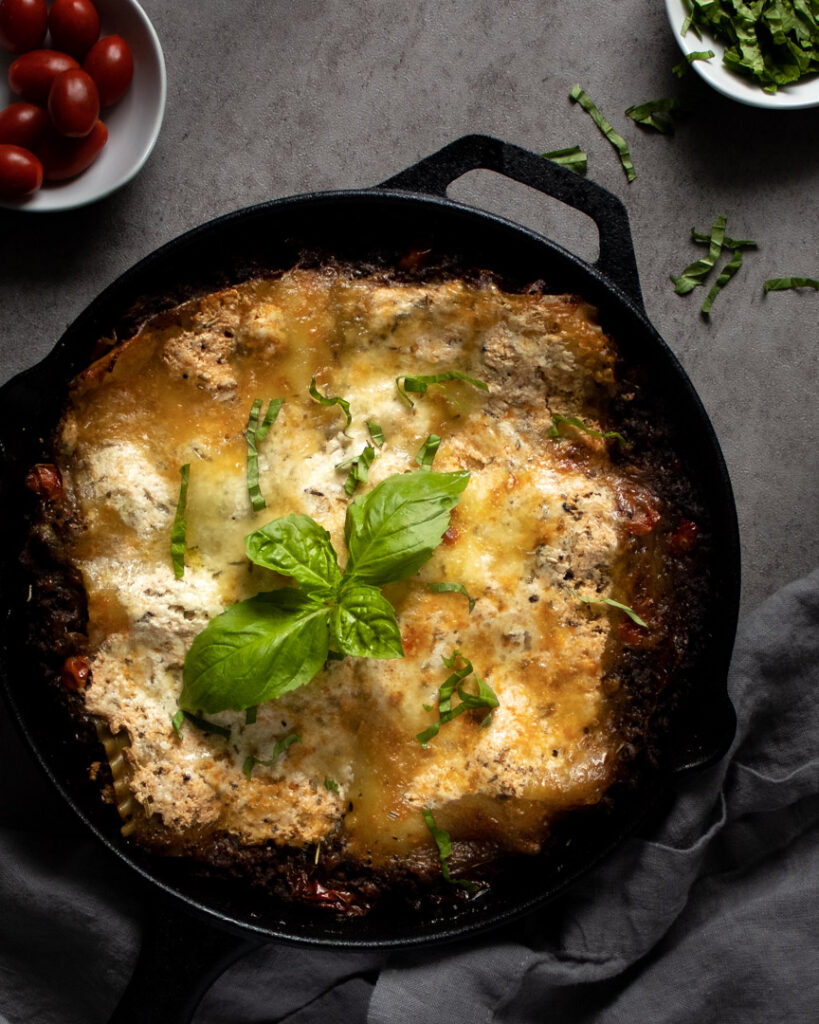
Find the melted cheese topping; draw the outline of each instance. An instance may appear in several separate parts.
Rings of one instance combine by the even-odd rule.
[[[550,437],[553,413],[578,417],[597,430],[613,383],[614,347],[595,321],[595,309],[568,296],[505,294],[492,284],[449,280],[427,286],[396,284],[327,267],[256,280],[164,313],[84,374],[76,385],[62,431],[60,464],[78,522],[70,554],[82,572],[88,597],[92,680],[86,692],[87,708],[127,737],[128,784],[147,824],[184,839],[218,829],[252,845],[268,840],[302,847],[333,839],[358,861],[384,866],[432,844],[420,811],[427,807],[455,839],[488,839],[507,849],[536,850],[557,812],[597,801],[610,783],[618,740],[606,687],[610,620],[580,603],[577,596],[629,598],[621,563],[625,534],[617,500],[618,476],[600,439],[568,429],[566,440]],[[393,474],[416,469],[413,458],[430,432],[442,435],[434,469],[473,474],[441,546],[416,577],[384,590],[396,610],[406,657],[389,661],[350,658],[329,664],[310,684],[260,708],[254,725],[232,711],[211,718],[231,733],[229,741],[186,725],[179,739],[172,728],[186,650],[208,621],[231,603],[284,582],[245,559],[243,536],[274,518],[294,512],[309,514],[328,530],[344,564],[345,472],[335,466],[367,443],[366,419],[379,423],[386,438],[364,490]],[[424,750],[415,735],[437,719],[437,691],[449,672],[442,660],[458,648],[501,701],[488,727],[480,728],[484,713],[469,712],[446,724]],[[281,397],[286,401],[260,452],[261,486],[268,508],[253,514],[247,494],[245,428],[253,399]],[[182,464],[190,462],[186,573],[175,580],[168,552]],[[411,407],[396,392],[395,377],[458,370],[489,384],[488,394],[459,382],[432,388]],[[312,375],[323,393],[348,398],[354,419],[347,437],[340,409],[320,406],[307,396]],[[248,755],[269,760],[276,740],[294,732],[301,738],[272,767],[256,766],[249,780],[241,770]],[[427,589],[435,581],[461,582],[477,601],[471,615],[464,596]]]

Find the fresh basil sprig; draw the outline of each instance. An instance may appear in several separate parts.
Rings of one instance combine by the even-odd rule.
[[[475,674],[475,680],[478,685],[478,694],[471,694],[465,689],[464,680],[473,673],[473,665],[457,649],[450,657],[442,659],[447,667],[456,669],[440,687],[438,700],[439,720],[417,735],[422,748],[426,749],[430,740],[437,735],[441,726],[453,720],[466,711],[484,708],[490,709],[481,724],[485,727],[491,719],[492,711],[499,706],[498,698],[490,686]],[[452,698],[456,690],[461,700],[459,705],[452,707]],[[458,660],[463,660],[465,664],[460,668],[454,668]]]
[[[307,515],[294,514],[275,520],[245,537],[246,551],[251,562],[294,579],[301,589],[285,588],[261,594],[233,605],[212,620],[194,640],[184,662],[181,708],[211,713],[228,709],[239,711],[276,698],[311,681],[331,655],[330,646],[346,655],[385,658],[403,657],[403,649],[394,611],[379,587],[414,575],[433,553],[449,525],[450,515],[471,476],[468,472],[438,473],[432,471],[393,475],[348,505],[345,529],[349,558],[343,575],[327,531]]]
[[[186,547],[186,506],[189,480],[190,464],[186,464],[180,467],[181,482],[178,502],[171,534],[171,557],[175,577],[180,580],[184,574],[184,563]]]
[[[489,387],[485,382],[467,375],[459,371],[449,371],[438,374],[414,376],[408,375],[400,375],[394,379],[399,394],[412,408],[415,404],[409,396],[409,392],[421,396],[426,394],[430,386],[435,385],[441,386],[446,392],[446,383],[453,381],[463,381],[483,391],[488,391]]]

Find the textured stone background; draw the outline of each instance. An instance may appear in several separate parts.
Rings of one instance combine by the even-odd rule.
[[[107,283],[153,248],[213,216],[266,199],[309,190],[374,184],[462,134],[484,131],[536,151],[580,143],[589,153],[589,176],[622,197],[629,209],[648,315],[688,370],[716,427],[733,478],[743,536],[745,609],[819,562],[816,381],[819,356],[819,294],[762,294],[764,278],[792,274],[819,276],[816,185],[819,160],[819,110],[776,114],[740,106],[712,92],[692,72],[682,82],[670,74],[680,55],[660,0],[445,0],[370,0],[354,2],[255,0],[143,0],[165,49],[169,88],[164,130],[147,165],[135,182],[94,206],[64,214],[37,216],[0,210],[0,380],[34,363],[52,347],[66,326]],[[452,187],[452,197],[503,212],[593,259],[597,240],[585,217],[486,172],[475,172]],[[730,235],[757,239],[760,246],[717,302],[709,324],[697,312],[705,292],[678,298],[667,278],[700,254],[687,237],[692,224],[705,231],[718,213],[728,214]],[[644,132],[622,115],[628,105],[667,95],[690,95],[699,106],[672,139]],[[630,143],[639,177],[629,186],[611,147],[566,93],[580,81]]]

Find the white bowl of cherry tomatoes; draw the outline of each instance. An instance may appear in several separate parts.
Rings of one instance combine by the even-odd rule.
[[[161,46],[152,25],[136,0],[0,0],[0,155],[0,206],[36,212],[72,209],[96,201],[124,185],[138,173],[150,155],[160,131],[166,99],[166,76]]]

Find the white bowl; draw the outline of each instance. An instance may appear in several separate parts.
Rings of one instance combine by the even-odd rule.
[[[665,0],[666,9],[673,33],[683,53],[711,49],[716,55],[708,61],[695,61],[690,65],[696,73],[721,94],[745,104],[766,109],[791,110],[802,109],[819,105],[819,75],[813,75],[798,82],[778,89],[776,93],[768,94],[752,79],[741,76],[726,68],[722,61],[725,49],[724,45],[704,33],[701,41],[692,29],[682,38],[680,31],[689,11],[683,0]]]
[[[42,212],[71,209],[91,203],[111,193],[131,180],[144,165],[156,142],[163,119],[166,97],[166,78],[164,60],[158,37],[146,14],[136,0],[93,0],[101,18],[101,36],[119,34],[128,44],[134,57],[134,76],[128,91],[114,106],[102,110],[101,117],[110,131],[107,143],[93,164],[76,177],[64,182],[45,185],[32,196],[18,201],[0,200],[0,206],[32,212]],[[16,57],[0,48],[0,109],[21,98],[12,93],[8,85],[8,67]],[[44,47],[51,45],[47,36]]]

